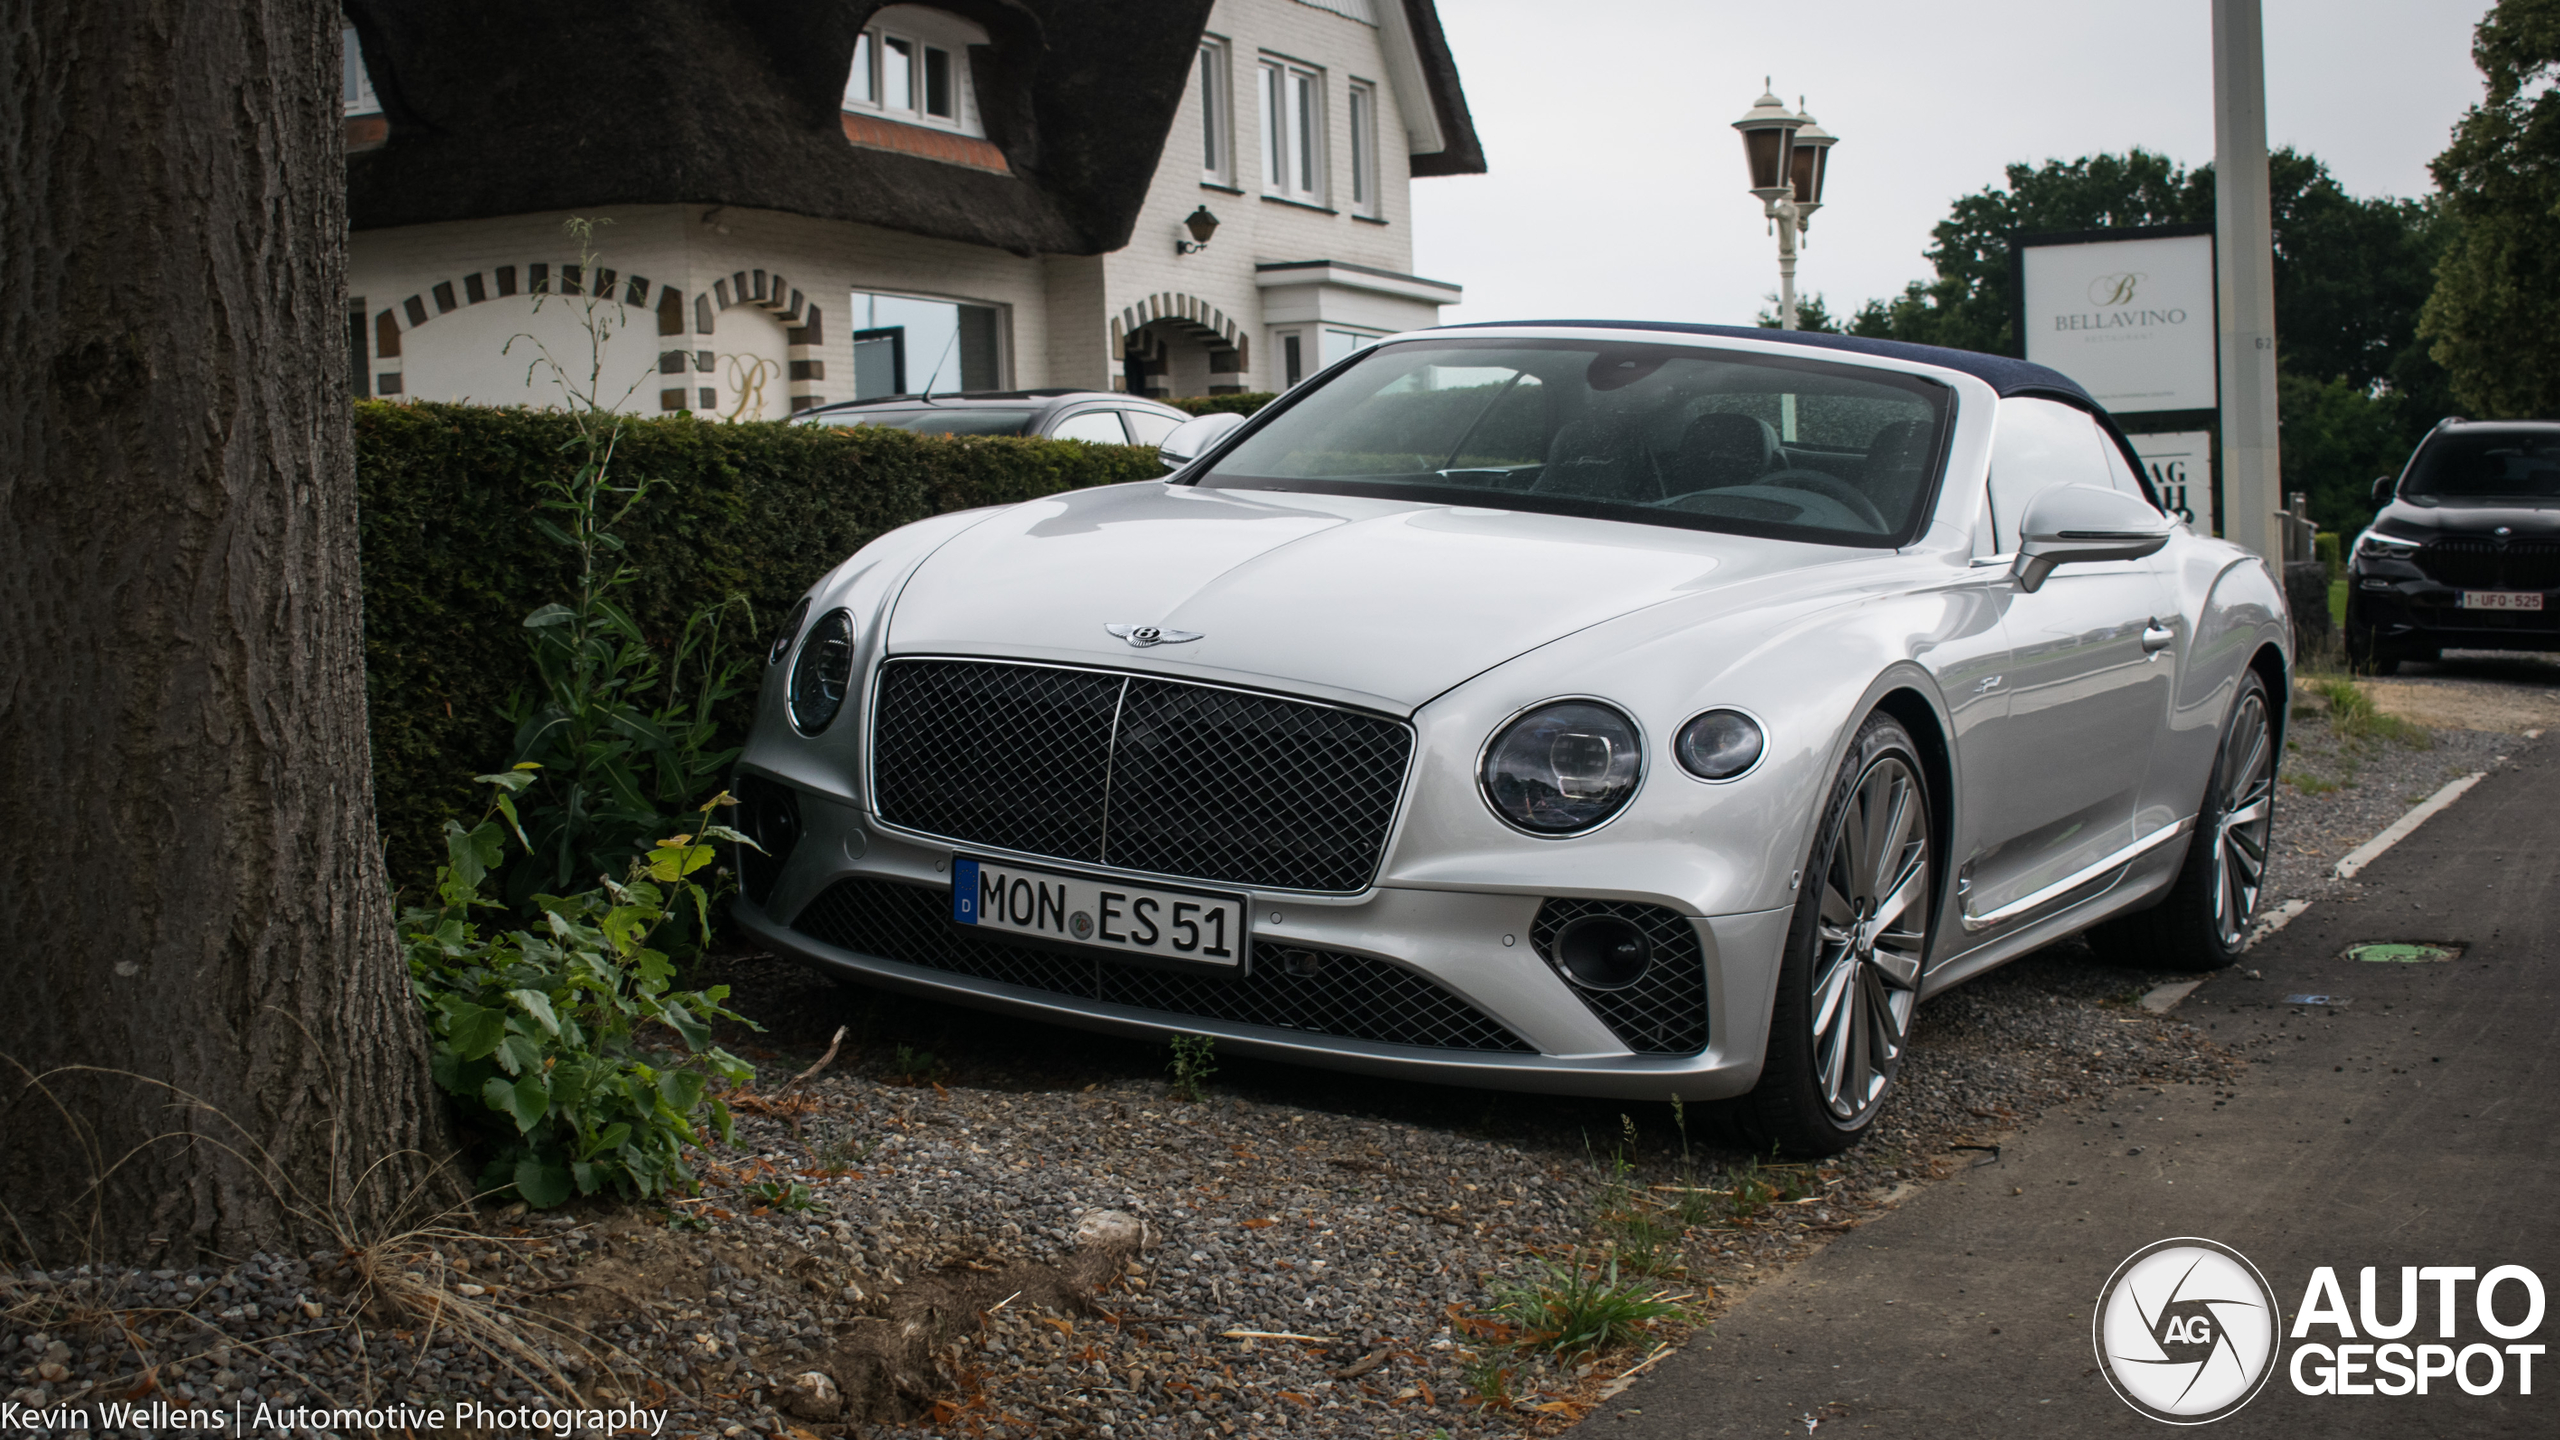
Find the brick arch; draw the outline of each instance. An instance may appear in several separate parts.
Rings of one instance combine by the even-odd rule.
[[[377,394],[401,394],[401,336],[449,313],[491,300],[522,295],[596,296],[629,309],[653,310],[662,344],[681,345],[686,329],[687,295],[678,286],[653,284],[649,277],[599,265],[587,276],[580,265],[538,261],[496,267],[438,281],[373,316],[373,343]],[[823,402],[814,387],[823,380],[821,312],[776,269],[750,268],[713,281],[712,290],[692,296],[693,329],[704,336],[713,333],[717,313],[748,303],[777,316],[787,328],[790,360],[790,408],[795,411]],[[665,376],[687,375],[708,352],[671,348],[660,351],[659,370]],[[692,387],[679,380],[660,394],[662,410],[694,409]]]
[[[1240,376],[1250,369],[1250,337],[1245,328],[1214,305],[1182,292],[1157,292],[1114,314],[1108,325],[1110,359],[1116,364],[1127,361],[1132,343],[1147,345],[1141,333],[1153,325],[1189,335],[1215,351],[1224,350],[1233,352],[1233,373]]]

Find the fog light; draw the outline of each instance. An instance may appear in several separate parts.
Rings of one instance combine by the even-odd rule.
[[[1614,915],[1588,915],[1569,922],[1559,933],[1555,942],[1556,961],[1573,982],[1588,989],[1605,991],[1623,989],[1640,979],[1649,965],[1651,946],[1643,931],[1632,922]]]

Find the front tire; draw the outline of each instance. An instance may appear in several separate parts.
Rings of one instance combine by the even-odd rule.
[[[1934,910],[1933,827],[1918,749],[1900,723],[1882,714],[1870,717],[1856,735],[1824,805],[1785,946],[1762,1075],[1755,1090],[1731,1103],[1728,1122],[1745,1145],[1803,1156],[1835,1155],[1862,1138],[1884,1106],[1903,1062]]]
[[[2379,637],[2351,597],[2342,630],[2344,645],[2351,672],[2389,677],[2398,671],[2403,656],[2394,644]]]
[[[2255,670],[2244,672],[2179,874],[2166,898],[2153,908],[2104,923],[2089,932],[2093,948],[2115,964],[2205,974],[2228,967],[2240,957],[2262,889],[2271,835],[2277,751],[2267,687]]]

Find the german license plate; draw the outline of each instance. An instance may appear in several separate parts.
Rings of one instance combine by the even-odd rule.
[[[1241,896],[1146,885],[985,860],[954,858],[951,918],[956,925],[1100,949],[1184,965],[1241,970],[1246,952],[1247,908]]]
[[[2537,592],[2488,592],[2466,591],[2461,593],[2460,606],[2465,609],[2521,611],[2540,611],[2544,609],[2544,594]]]

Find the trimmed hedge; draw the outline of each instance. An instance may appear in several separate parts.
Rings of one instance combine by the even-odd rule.
[[[1216,413],[1235,413],[1250,416],[1276,398],[1276,392],[1245,392],[1233,394],[1172,398],[1165,402],[1185,411],[1196,417]]]
[[[478,816],[486,799],[470,777],[506,764],[512,737],[500,705],[532,676],[523,616],[568,594],[574,557],[532,526],[534,480],[573,469],[570,422],[560,412],[376,401],[355,405],[354,425],[362,532],[366,662],[377,814],[395,881],[423,889],[442,855],[442,822]],[[886,428],[713,423],[679,415],[627,423],[613,459],[620,475],[664,480],[619,528],[641,580],[624,598],[651,637],[671,640],[695,605],[735,592],[747,596],[759,642],[811,582],[880,533],[932,514],[1162,475],[1152,449],[992,437],[926,437]],[[745,698],[729,724],[747,720]]]

